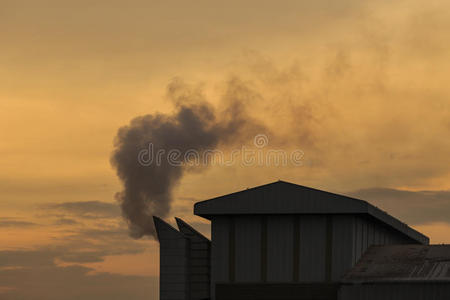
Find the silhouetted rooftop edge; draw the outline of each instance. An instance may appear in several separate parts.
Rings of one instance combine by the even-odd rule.
[[[429,244],[429,238],[399,220],[367,202],[362,200],[328,192],[283,181],[277,181],[272,183],[259,186],[199,202],[194,205],[194,214],[209,219],[218,215],[274,214],[362,214],[367,215],[397,230],[406,235],[415,241],[424,244]]]

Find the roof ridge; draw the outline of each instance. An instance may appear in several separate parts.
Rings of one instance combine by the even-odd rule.
[[[383,210],[364,200],[313,188],[289,182],[280,180],[270,183],[204,200],[194,204],[194,214],[210,219],[214,215],[253,214],[362,214],[366,214],[404,234],[413,240],[422,244],[429,244],[429,238]],[[236,200],[241,198],[241,202]]]

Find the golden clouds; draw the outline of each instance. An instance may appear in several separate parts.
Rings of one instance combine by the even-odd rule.
[[[447,38],[450,27],[450,4],[446,1],[320,1],[229,1],[221,3],[206,1],[185,2],[179,1],[67,1],[44,0],[40,1],[3,1],[0,17],[0,193],[2,216],[19,217],[20,221],[46,225],[0,229],[12,246],[31,248],[57,244],[70,232],[80,235],[88,228],[117,225],[118,217],[104,224],[100,221],[86,221],[78,216],[44,217],[39,204],[99,201],[113,203],[113,194],[121,188],[109,163],[113,137],[117,129],[136,116],[158,111],[169,112],[173,109],[165,96],[167,84],[176,76],[199,88],[213,105],[217,106],[233,79],[246,88],[250,115],[266,125],[269,145],[275,148],[304,150],[306,163],[300,167],[211,167],[205,174],[189,173],[176,189],[174,213],[189,216],[194,201],[280,179],[340,192],[376,187],[412,190],[448,190],[450,175],[450,88],[448,84],[450,57],[450,42]],[[132,273],[118,256],[131,254],[96,253],[100,256],[108,254],[105,264],[95,263],[94,267],[108,271]],[[432,241],[446,242],[447,222],[418,226],[431,236]],[[226,152],[236,145],[226,145]],[[0,288],[1,293],[10,292],[5,288]],[[447,205],[441,202],[443,212]]]

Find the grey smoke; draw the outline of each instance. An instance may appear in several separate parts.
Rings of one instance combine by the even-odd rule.
[[[172,115],[158,113],[141,116],[131,120],[130,124],[119,129],[114,144],[114,150],[111,160],[124,187],[122,191],[115,195],[120,204],[123,216],[127,220],[132,238],[139,238],[145,235],[156,236],[152,219],[152,215],[164,218],[169,214],[173,200],[173,190],[187,170],[186,166],[175,166],[168,163],[167,159],[162,159],[160,165],[155,163],[144,166],[137,161],[140,150],[148,148],[150,142],[153,146],[153,154],[162,149],[167,152],[172,149],[178,149],[182,155],[188,150],[195,150],[201,153],[207,150],[216,149],[219,144],[239,140],[244,134],[261,127],[247,115],[245,103],[256,95],[238,80],[234,79],[229,82],[221,103],[222,107],[219,112],[206,100],[200,90],[185,85],[179,80],[175,80],[169,84],[167,91],[168,99],[174,104],[175,110]]]

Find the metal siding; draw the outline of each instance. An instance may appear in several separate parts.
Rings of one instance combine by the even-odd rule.
[[[379,227],[377,225],[374,229],[374,245],[381,245],[381,232]]]
[[[384,228],[382,228],[382,245],[386,245],[387,243],[387,230]]]
[[[300,235],[300,216],[297,215],[292,218],[294,218],[293,223],[293,254],[293,281],[298,283],[299,279],[300,256],[300,242],[301,244]]]
[[[356,229],[355,240],[354,240],[356,252],[355,251],[356,263],[368,248],[373,245],[382,245],[401,244],[405,244],[414,243],[414,241],[408,238],[408,237],[394,229],[385,225],[377,220],[372,219],[365,217],[356,217]]]
[[[390,244],[412,242],[404,235],[376,220],[371,219],[363,216],[354,216],[354,229],[355,231],[353,243],[353,249],[354,253],[353,264],[356,264],[368,248],[373,245],[377,245]]]
[[[178,218],[176,218],[179,229],[189,240],[189,273],[188,273],[190,300],[198,300],[205,299],[210,297],[210,254],[211,242],[188,224]]]
[[[189,241],[181,233],[165,222],[160,219],[155,217],[154,220],[160,246],[160,300],[180,300],[188,298],[188,284],[187,277],[188,269]]]
[[[322,215],[304,215],[300,217],[300,260],[299,273],[300,271],[299,280],[302,282],[320,282],[325,280],[325,250],[326,228],[326,217]]]
[[[356,218],[357,220],[356,216],[350,216],[352,220],[352,224],[351,228],[352,232],[352,238],[351,243],[352,251],[351,264],[352,266],[355,265],[356,261],[356,254],[357,256],[356,249]]]
[[[258,282],[261,278],[261,218],[254,216],[235,217],[235,236],[236,258],[236,282]]]
[[[267,278],[268,282],[289,282],[293,280],[292,273],[293,275],[293,222],[293,216],[268,216],[267,221]]]
[[[332,280],[335,281],[339,280],[340,277],[353,266],[353,217],[346,215],[334,215],[333,218],[332,260],[332,270],[331,268],[332,275]]]
[[[356,230],[355,239],[354,244],[355,242],[355,263],[358,261],[362,254],[362,240],[363,238],[362,225],[363,227],[361,218],[357,217],[355,217],[355,224]]]
[[[357,256],[356,263],[362,255],[364,250],[363,249],[363,234],[364,236],[363,227],[363,221],[361,218],[357,218],[358,228],[358,236],[356,241],[357,243]]]
[[[388,230],[386,233],[385,245],[389,245],[392,244],[391,235],[391,234]]]
[[[260,255],[261,261],[261,282],[267,282],[267,216],[262,216],[261,221],[261,251]]]
[[[369,247],[375,243],[374,236],[374,226],[373,222],[369,221],[368,222],[368,243],[367,247]]]
[[[217,300],[314,300],[336,300],[337,298],[338,284],[310,283],[306,284],[302,283],[272,283],[256,284],[219,284],[217,287]]]
[[[357,238],[357,219],[358,218],[354,217],[353,228],[353,254],[352,263],[354,264],[356,263],[357,255],[357,248],[356,244]]]
[[[235,271],[236,263],[235,257],[236,252],[235,237],[235,217],[230,215],[229,219],[228,232],[229,236],[228,241],[228,259],[229,265],[228,263],[229,282],[233,282],[235,281],[236,269]]]
[[[229,234],[229,218],[225,216],[218,216],[213,218],[212,223],[211,234],[212,238],[211,251],[211,294],[214,298],[215,292],[215,284],[218,282],[228,282],[229,275],[228,272],[229,260],[228,262],[229,240],[228,242]]]
[[[397,234],[395,233],[391,233],[392,237],[391,242],[393,244],[401,244],[401,242]]]
[[[414,282],[412,283],[383,283],[365,284],[345,285],[341,285],[338,294],[338,299],[341,300],[448,300],[450,297],[450,283],[432,283]]]
[[[378,224],[374,223],[372,225],[372,241],[371,245],[378,245],[378,238],[377,234]]]
[[[363,220],[362,223],[362,249],[361,251],[362,255],[363,255],[367,248],[368,242],[368,235],[367,224],[366,220]]]
[[[326,231],[325,262],[325,279],[327,282],[331,282],[332,278],[332,268],[333,256],[332,258],[333,252],[333,220],[332,215],[327,215],[326,218]]]

